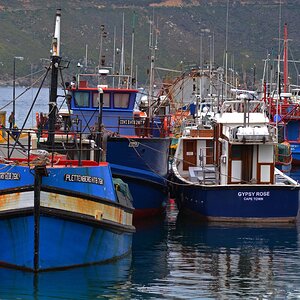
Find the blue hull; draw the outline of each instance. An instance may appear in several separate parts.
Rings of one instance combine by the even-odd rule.
[[[300,143],[298,142],[289,141],[291,149],[292,155],[292,164],[300,164]]]
[[[214,221],[235,221],[284,222],[295,222],[297,217],[299,208],[299,189],[294,189],[286,187],[275,186],[271,187],[253,186],[242,187],[238,186],[223,186],[215,187],[187,186],[178,188],[176,200],[179,210],[192,212],[196,214],[201,218]]]
[[[169,147],[171,142],[170,138],[136,138],[119,137],[115,138],[109,138],[107,145],[107,161],[112,164],[148,171],[160,176],[166,177],[168,173]]]
[[[122,178],[129,186],[133,198],[134,218],[139,218],[148,217],[165,213],[165,209],[168,198],[168,187],[166,179],[168,172],[168,162],[170,139],[166,138],[118,138],[109,138],[107,148],[107,161],[111,164],[113,176]]]
[[[41,216],[40,221],[39,250],[39,270],[64,268],[81,265],[85,265],[113,260],[130,252],[132,240],[132,233],[121,234],[98,227],[93,227],[82,223],[45,216]],[[0,220],[0,237],[2,248],[0,255],[0,264],[22,269],[34,270],[34,220],[33,215]]]
[[[293,159],[292,163],[295,164],[300,164],[300,141],[299,143],[300,135],[300,124],[299,120],[290,120],[286,123],[285,134],[285,138],[289,143],[291,148],[292,158]]]
[[[11,166],[1,165],[1,169],[6,175],[0,175],[0,242],[2,246],[0,253],[0,265],[35,271],[65,268],[102,262],[118,258],[129,252],[131,248],[132,236],[134,229],[132,225],[132,204],[124,201],[120,203],[115,191],[110,168],[106,163],[100,166],[62,167],[46,167],[48,176],[44,174],[40,179],[39,187],[38,189],[35,170],[27,166]]]
[[[113,175],[121,179],[128,184],[131,194],[132,194],[134,211],[133,216],[135,220],[141,218],[159,215],[163,215],[166,211],[166,205],[168,201],[169,196],[168,192],[167,183],[164,177],[160,177],[152,172],[129,168],[111,164],[112,171]]]

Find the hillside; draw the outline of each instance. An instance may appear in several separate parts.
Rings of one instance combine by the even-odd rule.
[[[214,53],[215,66],[223,65],[225,49],[227,0],[219,1],[179,0],[93,1],[74,0],[70,1],[47,1],[37,0],[9,1],[0,1],[0,52],[1,82],[11,83],[14,56],[24,56],[24,61],[17,61],[17,77],[23,76],[42,68],[41,58],[49,58],[50,54],[51,37],[54,29],[54,19],[56,8],[62,8],[62,56],[71,62],[68,76],[77,72],[77,62],[84,64],[86,49],[88,49],[88,67],[93,68],[98,65],[99,57],[100,25],[104,24],[107,37],[103,39],[103,51],[106,57],[106,65],[112,65],[113,54],[114,29],[116,33],[116,47],[121,49],[122,18],[124,13],[125,25],[125,65],[130,66],[131,39],[133,19],[135,14],[135,35],[134,64],[138,71],[137,77],[141,83],[145,83],[147,79],[147,70],[150,66],[149,55],[149,22],[153,15],[158,28],[157,33],[158,40],[157,65],[166,68],[183,69],[191,65],[198,65],[201,60],[204,64],[209,62],[210,53]],[[253,77],[257,80],[262,77],[263,61],[271,51],[277,56],[278,48],[279,0],[257,1],[245,0],[243,1],[229,1],[228,20],[228,66],[243,75],[244,80]],[[300,2],[296,1],[281,1],[281,33],[283,29],[283,24],[287,21],[290,41],[290,58],[297,60],[300,54],[300,41],[298,37]],[[296,84],[298,72],[290,65],[292,80]],[[29,81],[27,77],[18,81],[22,83]],[[202,39],[202,55],[200,55],[200,47]],[[120,58],[118,54],[116,60],[118,64]]]

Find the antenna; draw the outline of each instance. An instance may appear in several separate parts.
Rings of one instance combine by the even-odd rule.
[[[132,87],[133,79],[133,63],[134,47],[135,30],[135,18],[136,14],[134,10],[133,14],[133,18],[132,31],[132,37],[131,54],[131,61],[130,72],[131,70],[130,77],[130,87]]]
[[[285,22],[284,29],[284,93],[287,93],[288,81],[288,34],[287,25]]]
[[[151,62],[150,65],[149,93],[148,106],[148,113],[150,119],[152,115],[151,107],[151,103],[153,99],[154,76],[155,57],[157,48],[158,41],[157,34],[157,28],[155,28],[154,19],[154,10],[153,13],[153,20],[150,20],[150,27],[149,46],[151,52],[150,57]],[[155,44],[154,41],[154,29],[155,31]]]
[[[112,85],[114,89],[115,86],[115,75],[114,77],[115,73],[116,59],[116,26],[114,26],[113,44],[113,57],[112,72],[113,76],[112,81]]]
[[[229,0],[227,2],[226,25],[226,31],[225,48],[225,98],[227,98],[227,93],[228,75],[228,28],[229,10]]]
[[[120,69],[120,75],[124,75],[125,73],[125,67],[124,50],[124,41],[125,31],[125,27],[124,22],[125,24],[125,17],[123,12],[122,32],[122,39],[121,52]]]
[[[106,26],[102,25],[100,27],[100,45],[99,54],[98,71],[100,68],[100,66],[104,66],[105,62],[105,57],[106,56],[102,55],[103,45],[103,38],[106,38],[107,36],[107,32],[105,31],[105,27]]]
[[[209,68],[209,74],[210,84],[209,91],[211,97],[212,94],[212,72],[213,56],[213,40],[211,34],[209,37],[209,55],[210,59]]]
[[[281,31],[281,27],[282,11],[282,5],[281,0],[280,0],[279,5],[279,16],[278,31],[278,55],[280,52],[280,47]]]
[[[200,33],[200,44],[199,63],[200,70],[202,71],[203,65],[203,35],[204,34]]]
[[[88,60],[88,44],[86,44],[86,48],[85,51],[86,49],[85,54],[85,67],[87,70],[88,62],[87,64]]]

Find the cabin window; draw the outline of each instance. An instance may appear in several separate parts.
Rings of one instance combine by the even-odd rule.
[[[231,158],[234,160],[241,160],[241,146],[235,145],[231,147]]]
[[[114,96],[114,107],[117,108],[128,108],[129,104],[129,98],[130,94],[115,93]]]
[[[75,92],[74,94],[74,98],[75,106],[78,107],[89,107],[89,93],[87,92]]]
[[[110,106],[110,94],[108,93],[104,93],[103,96],[103,107],[105,108],[109,108]],[[95,107],[99,107],[99,93],[93,93],[93,105],[94,109]]]

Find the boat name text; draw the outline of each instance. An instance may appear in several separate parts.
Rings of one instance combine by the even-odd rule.
[[[119,119],[119,125],[143,125],[145,124],[145,120],[143,119],[139,120],[131,119]]]
[[[65,174],[64,177],[64,181],[71,182],[76,182],[89,183],[94,184],[103,185],[104,182],[103,179],[95,176],[84,175],[72,174]]]
[[[263,201],[264,199],[264,197],[269,197],[270,195],[270,191],[257,191],[255,192],[239,192],[237,193],[239,197],[243,197],[243,200],[248,201]]]
[[[0,175],[0,180],[20,180],[20,173],[10,172],[1,172]]]

